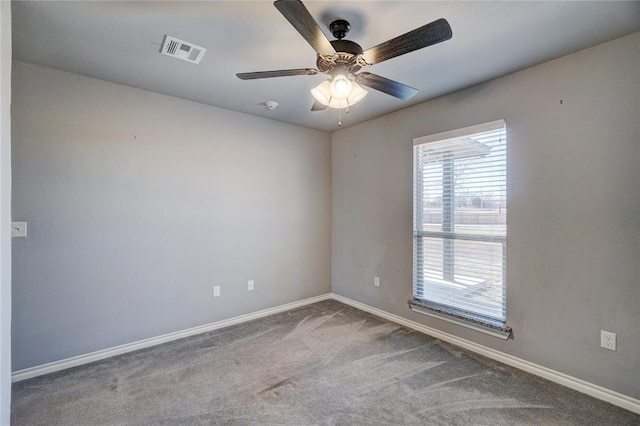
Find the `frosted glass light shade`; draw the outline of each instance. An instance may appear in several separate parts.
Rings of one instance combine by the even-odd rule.
[[[322,104],[328,106],[331,99],[331,92],[330,87],[331,83],[326,80],[319,85],[312,89],[311,88],[311,93],[316,100]]]

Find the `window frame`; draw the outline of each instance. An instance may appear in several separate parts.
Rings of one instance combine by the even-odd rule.
[[[448,213],[443,199],[442,225],[443,231],[432,231],[418,230],[416,224],[422,223],[421,214],[424,204],[418,198],[422,191],[418,189],[424,182],[422,176],[423,170],[419,168],[416,158],[416,146],[470,136],[479,133],[503,129],[506,137],[506,120],[498,120],[490,122],[413,139],[414,150],[413,155],[413,237],[413,298],[409,302],[409,307],[414,311],[432,316],[470,328],[507,340],[512,335],[512,329],[506,325],[506,249],[507,245],[506,230],[505,235],[475,234],[467,234],[455,232],[452,213],[455,209],[452,182],[455,159],[442,158],[443,164],[443,175],[442,179],[443,195],[451,209]],[[502,311],[502,319],[493,318],[452,306],[439,303],[427,299],[425,294],[417,290],[425,284],[420,284],[417,274],[420,262],[424,262],[426,255],[419,252],[418,240],[425,238],[438,238],[442,240],[442,272],[444,282],[448,276],[453,280],[455,257],[452,249],[446,249],[457,241],[475,241],[493,243],[500,242],[502,247],[502,288],[504,304]],[[450,180],[444,180],[447,169],[451,171]],[[505,151],[505,188],[507,183],[506,156]],[[450,161],[450,170],[446,165],[445,161]],[[509,141],[505,140],[505,150]]]

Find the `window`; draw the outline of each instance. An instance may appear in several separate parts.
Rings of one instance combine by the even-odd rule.
[[[412,309],[489,333],[507,339],[512,331],[506,325],[506,239],[507,235],[506,146],[506,126],[503,120],[415,139],[414,144],[414,298],[410,303]]]

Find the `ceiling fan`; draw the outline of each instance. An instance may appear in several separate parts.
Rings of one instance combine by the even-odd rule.
[[[346,109],[363,99],[367,92],[359,85],[363,85],[403,100],[408,100],[417,93],[417,89],[369,72],[358,72],[364,67],[376,64],[392,58],[448,40],[452,37],[451,27],[445,19],[439,19],[364,51],[359,44],[344,38],[351,28],[348,21],[340,19],[331,22],[329,28],[336,40],[329,41],[302,2],[298,0],[275,0],[274,5],[317,53],[316,68],[307,68],[239,73],[235,75],[243,80],[302,75],[315,75],[321,73],[328,74],[331,78],[311,90],[315,100],[311,110],[316,111],[328,108]]]

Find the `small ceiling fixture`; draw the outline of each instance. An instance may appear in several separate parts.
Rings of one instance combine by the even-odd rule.
[[[330,23],[329,29],[336,39],[329,41],[302,2],[298,0],[275,0],[274,5],[307,42],[312,46],[317,53],[316,68],[307,68],[241,73],[235,75],[243,80],[302,75],[315,75],[323,72],[331,78],[311,90],[315,102],[311,111],[333,108],[347,110],[351,106],[362,100],[367,93],[360,84],[403,100],[408,100],[417,93],[417,89],[369,72],[359,72],[363,67],[370,66],[416,50],[448,40],[452,37],[452,31],[446,19],[439,19],[364,51],[357,43],[344,39],[350,29],[350,23],[340,18]]]

